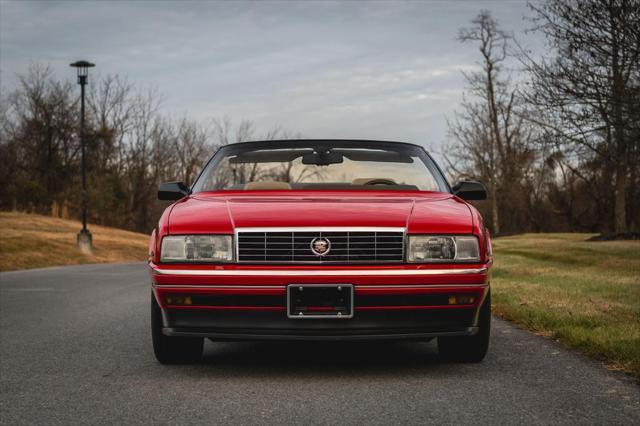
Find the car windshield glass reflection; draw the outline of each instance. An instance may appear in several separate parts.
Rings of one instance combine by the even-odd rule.
[[[390,189],[432,191],[445,191],[419,153],[400,145],[396,149],[386,148],[377,149],[345,146],[335,147],[318,146],[283,148],[272,149],[248,146],[244,149],[219,153],[214,161],[206,169],[194,187],[194,192],[222,190],[252,190],[271,189],[276,190],[299,189],[340,189],[379,190]]]

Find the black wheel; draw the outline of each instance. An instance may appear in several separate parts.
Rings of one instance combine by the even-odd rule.
[[[471,336],[441,337],[438,338],[438,348],[440,356],[445,359],[455,361],[472,363],[479,362],[483,360],[488,350],[490,337],[491,315],[491,301],[489,292],[480,310],[478,322],[478,330],[476,334]]]
[[[202,357],[204,338],[182,337],[173,337],[167,336],[162,333],[162,327],[163,327],[161,310],[157,303],[153,293],[151,296],[151,326],[153,346],[155,356],[158,361],[163,364],[178,364],[193,363],[199,361]]]

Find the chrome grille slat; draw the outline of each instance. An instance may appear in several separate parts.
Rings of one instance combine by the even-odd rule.
[[[401,263],[404,258],[404,232],[398,228],[387,228],[379,231],[374,229],[353,231],[332,229],[327,231],[319,229],[315,230],[307,229],[298,231],[294,229],[283,231],[274,230],[272,231],[262,229],[258,232],[245,231],[237,230],[237,257],[239,262],[263,263]],[[331,243],[331,250],[323,256],[315,255],[310,248],[311,240],[319,237],[327,238]],[[399,229],[398,231],[392,231],[388,229]]]

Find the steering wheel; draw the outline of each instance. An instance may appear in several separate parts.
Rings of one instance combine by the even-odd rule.
[[[372,179],[366,182],[364,185],[396,185],[398,184],[394,181],[390,179],[378,178],[380,179]]]

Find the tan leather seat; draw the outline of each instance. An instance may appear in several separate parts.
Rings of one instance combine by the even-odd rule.
[[[396,184],[396,183],[393,179],[385,178],[357,178],[352,181],[352,185],[366,185],[370,182],[377,181],[377,180],[390,181]]]
[[[258,181],[254,182],[249,182],[244,185],[244,190],[290,190],[292,189],[289,183],[280,181]]]

